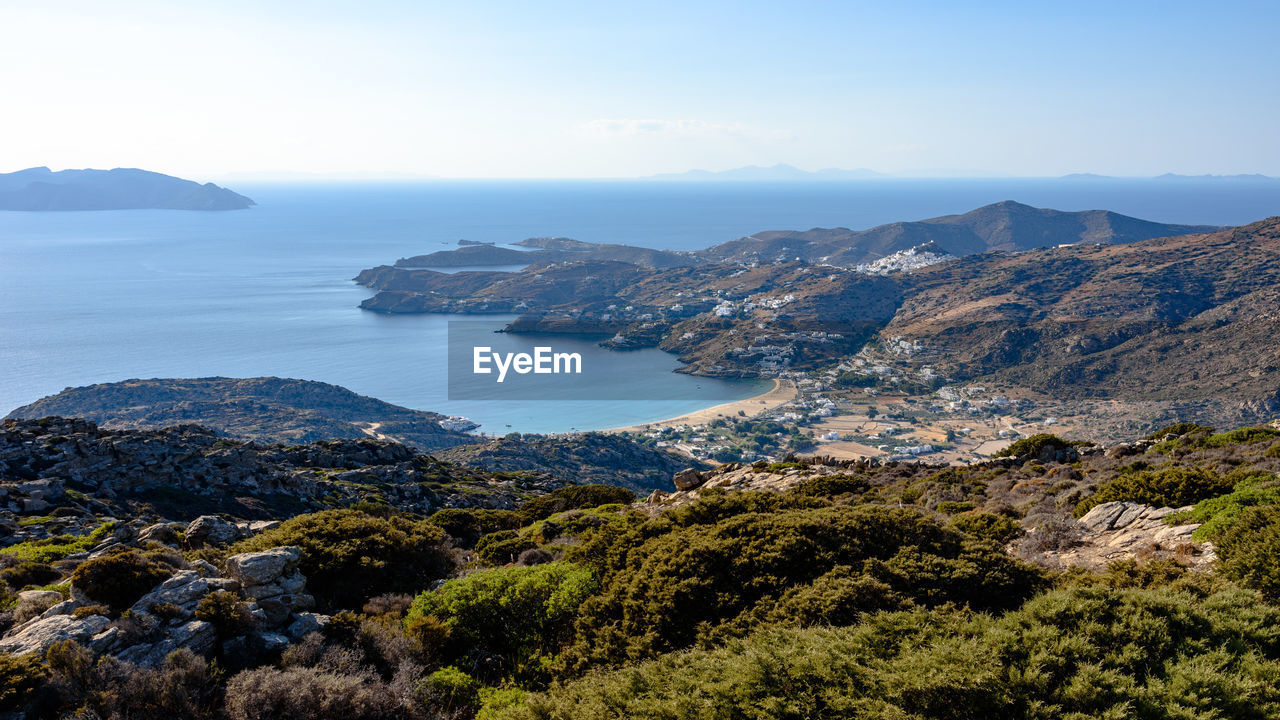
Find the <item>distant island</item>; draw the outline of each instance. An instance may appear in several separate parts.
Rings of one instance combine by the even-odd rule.
[[[211,183],[200,184],[196,182],[145,170],[126,168],[108,170],[88,169],[53,171],[46,167],[37,167],[0,175],[0,210],[27,211],[68,211],[152,209],[216,211],[246,209],[256,204],[252,199]]]
[[[772,166],[748,166],[721,171],[712,171],[697,169],[681,173],[663,173],[642,178],[647,180],[670,181],[808,181],[886,178],[885,174],[862,168],[849,170],[836,168],[829,168],[816,171],[806,171],[787,164],[777,164]]]

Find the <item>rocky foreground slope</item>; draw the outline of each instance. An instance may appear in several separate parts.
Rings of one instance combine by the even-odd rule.
[[[377,500],[426,513],[441,507],[510,507],[536,492],[544,492],[571,482],[543,474],[486,472],[444,462],[401,444],[369,439],[336,440],[297,445],[263,445],[224,438],[201,426],[185,425],[146,431],[105,429],[85,420],[46,418],[35,420],[6,420],[0,427],[0,503],[8,508],[0,525],[0,537],[23,539],[30,530],[16,520],[15,512],[48,514],[62,507],[68,517],[103,515],[130,517],[145,513],[178,521],[214,511],[248,519],[284,518],[304,510],[351,505],[364,500]]]
[[[1270,679],[1280,664],[1274,629],[1280,621],[1280,428],[1250,427],[1223,432],[1189,423],[1161,429],[1148,438],[1104,448],[1045,435],[1019,440],[1003,458],[963,467],[818,458],[679,471],[674,494],[656,491],[639,504],[627,490],[604,486],[503,485],[499,473],[456,482],[476,497],[504,488],[528,494],[507,505],[431,506],[392,486],[416,484],[414,461],[377,456],[401,447],[364,440],[268,449],[232,444],[228,451],[320,475],[321,504],[344,504],[340,488],[356,479],[325,468],[371,456],[394,474],[349,508],[300,513],[280,522],[250,522],[209,513],[181,523],[122,491],[162,462],[163,454],[141,461],[135,443],[180,450],[164,433],[103,433],[81,421],[8,421],[0,471],[10,502],[0,556],[0,710],[18,717],[351,718],[411,720],[491,718],[680,717],[690,695],[714,717],[749,717],[765,706],[822,718],[832,706],[874,709],[879,717],[957,717],[1019,717],[1027,707],[1047,708],[1044,717],[1121,717],[1133,697],[1159,708],[1245,708],[1280,708]],[[234,473],[227,456],[208,447],[175,463],[199,473]],[[210,493],[261,499],[245,478]],[[1095,668],[1113,668],[1099,685]]]

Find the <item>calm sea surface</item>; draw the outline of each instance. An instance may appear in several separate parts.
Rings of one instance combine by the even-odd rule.
[[[580,342],[585,362],[616,365],[605,382],[629,384],[678,401],[448,401],[445,380],[445,316],[386,316],[360,311],[356,305],[371,293],[349,281],[360,269],[456,245],[457,239],[506,243],[532,236],[553,235],[671,249],[695,249],[762,230],[841,226],[860,229],[883,223],[957,213],[1005,199],[1065,210],[1104,208],[1165,223],[1241,224],[1280,213],[1280,182],[1170,180],[879,180],[813,184],[459,181],[394,184],[231,184],[260,203],[252,210],[220,213],[141,211],[62,213],[0,212],[0,413],[71,386],[141,377],[280,376],[325,381],[405,406],[471,417],[487,432],[547,432],[610,427],[662,418],[759,393],[760,383],[718,381],[675,374],[676,359],[657,350],[614,354]]]

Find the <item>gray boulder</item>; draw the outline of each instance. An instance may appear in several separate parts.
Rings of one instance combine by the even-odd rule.
[[[687,468],[676,473],[673,477],[673,482],[677,490],[683,491],[693,489],[701,485],[705,480],[701,473],[694,468]]]
[[[142,666],[152,667],[160,665],[169,654],[180,649],[188,649],[198,654],[204,654],[212,649],[217,636],[214,626],[210,623],[197,620],[191,620],[171,629],[165,638],[156,642],[130,646],[116,655],[119,659]]]
[[[290,638],[299,639],[311,633],[320,631],[329,622],[329,616],[306,612],[301,612],[296,614],[296,618],[287,628],[286,633]]]
[[[188,525],[184,535],[184,540],[188,547],[195,548],[211,545],[225,545],[241,538],[242,532],[239,527],[219,517],[211,515],[205,515],[197,518]]]
[[[271,584],[283,576],[294,575],[303,551],[297,547],[279,547],[264,551],[240,554],[229,557],[226,562],[227,571],[230,577],[238,581],[246,588],[254,586]]]
[[[23,626],[16,632],[0,640],[0,653],[19,655],[42,653],[55,643],[70,639],[79,642],[84,642],[105,629],[109,622],[105,616],[96,615],[78,618],[68,615],[55,615],[50,617],[37,619]]]
[[[17,593],[18,600],[30,603],[45,603],[51,601],[55,603],[61,602],[63,598],[60,592],[56,591],[42,590],[28,590]]]
[[[177,545],[178,541],[178,536],[174,529],[167,524],[161,523],[157,523],[144,528],[139,532],[137,540],[143,543],[152,542],[168,545]]]
[[[183,609],[185,616],[193,611],[199,600],[211,590],[209,582],[194,571],[186,570],[177,573],[138,600],[131,609],[137,612],[151,612],[157,605],[171,604]]]

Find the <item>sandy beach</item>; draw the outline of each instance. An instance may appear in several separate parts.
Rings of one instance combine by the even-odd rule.
[[[746,417],[772,410],[791,401],[797,397],[797,391],[793,381],[775,379],[773,388],[763,394],[670,418],[647,423],[609,429],[601,432],[631,432],[662,429],[666,427],[703,425],[722,417],[739,418],[739,411]]]

